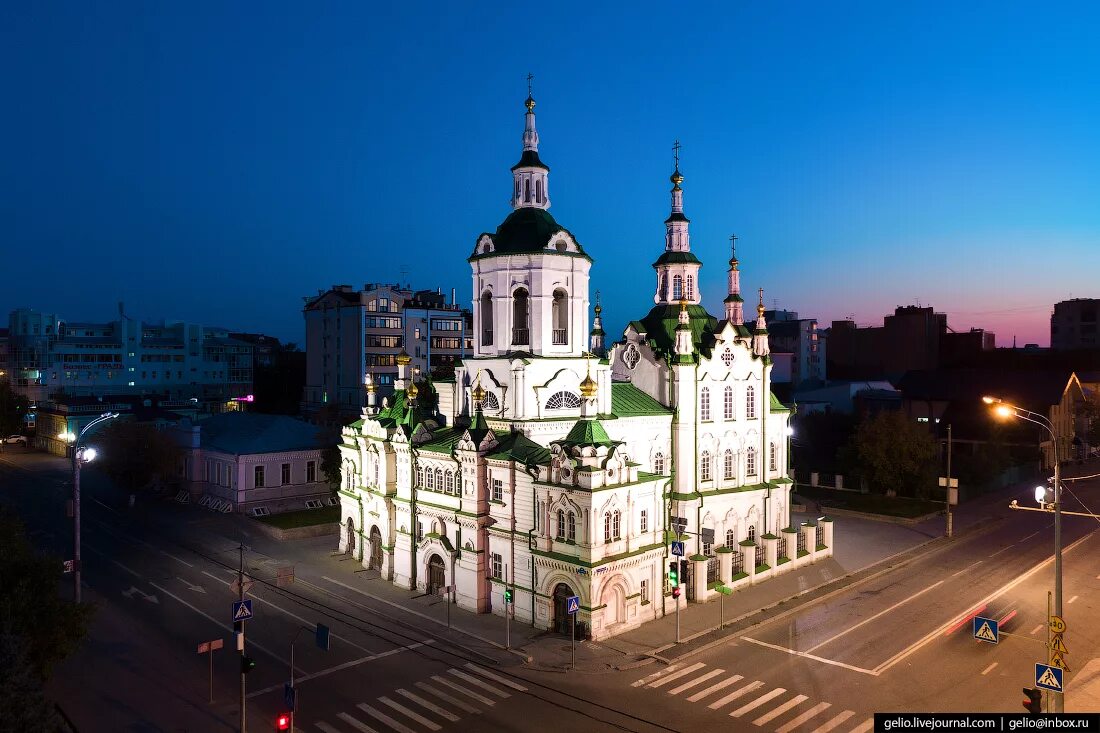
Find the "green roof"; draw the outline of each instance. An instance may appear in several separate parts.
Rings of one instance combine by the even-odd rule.
[[[419,450],[435,453],[439,453],[447,455],[453,455],[455,445],[458,441],[465,431],[451,427],[446,427],[433,431],[431,439],[419,446]]]
[[[649,415],[672,415],[672,410],[662,405],[655,399],[629,382],[612,382],[612,414],[618,417],[627,417]]]
[[[642,328],[634,327],[647,334],[647,340],[656,351],[664,355],[674,354],[675,335],[679,320],[680,305],[656,305],[639,323]],[[718,322],[716,318],[712,316],[700,305],[688,305],[689,324],[691,328],[693,345],[695,350],[709,357],[715,341],[714,335]]]
[[[548,211],[535,207],[521,207],[511,213],[491,236],[493,243],[493,252],[479,253],[476,249],[469,259],[470,261],[484,257],[528,253],[554,253],[547,250],[551,237],[560,232],[570,233],[556,221]],[[591,259],[577,243],[578,253],[559,253],[568,256],[580,256]]]
[[[618,442],[611,440],[600,422],[596,420],[582,418],[575,423],[573,427],[564,439],[554,442],[568,447],[597,445],[610,446],[614,445]]]
[[[770,411],[776,412],[783,411],[789,411],[788,407],[782,403],[776,395],[769,390],[770,402]]]
[[[725,298],[723,302],[744,302],[742,296],[735,294],[730,294]]]
[[[498,444],[486,458],[498,460],[511,460],[528,465],[549,465],[551,458],[550,450],[531,440],[521,433],[508,431],[496,432]]]
[[[684,263],[701,264],[701,262],[695,255],[690,252],[666,251],[653,263],[653,267],[657,267],[666,264],[680,264]]]

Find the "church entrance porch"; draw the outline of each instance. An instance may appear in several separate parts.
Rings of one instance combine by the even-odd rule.
[[[350,556],[354,556],[355,547],[356,543],[355,538],[355,533],[354,520],[349,517],[346,524],[346,542],[345,553]]]
[[[382,567],[382,541],[380,532],[377,527],[372,527],[369,540],[370,548],[370,552],[368,568],[381,571]]]
[[[573,620],[567,610],[567,604],[568,598],[577,594],[566,583],[559,583],[555,588],[553,594],[553,621],[552,630],[558,633],[570,634]]]
[[[433,554],[428,563],[428,582],[427,593],[434,595],[441,595],[445,586],[445,567],[443,559],[437,554]]]

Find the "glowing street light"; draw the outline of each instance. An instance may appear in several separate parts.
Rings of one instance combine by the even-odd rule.
[[[81,603],[81,580],[80,489],[80,470],[83,464],[93,461],[97,455],[96,448],[82,445],[82,438],[94,427],[111,419],[119,418],[119,414],[107,412],[91,421],[77,434],[67,430],[59,434],[59,439],[75,447],[72,453],[73,487],[74,549],[73,567],[74,583],[74,598],[76,603]]]

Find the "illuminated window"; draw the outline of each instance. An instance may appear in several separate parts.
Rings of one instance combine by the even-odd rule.
[[[725,420],[732,420],[734,417],[734,392],[732,386],[727,386],[724,388],[723,399],[723,415]]]
[[[702,481],[707,481],[711,480],[711,455],[709,451],[703,451],[700,460],[700,477]]]
[[[701,392],[700,397],[700,419],[704,421],[708,421],[711,419],[710,408],[710,395],[709,388],[704,387]]]

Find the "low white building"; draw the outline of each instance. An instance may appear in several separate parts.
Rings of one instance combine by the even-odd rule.
[[[749,585],[832,552],[832,525],[790,527],[787,467],[789,410],[771,396],[768,339],[762,308],[753,327],[743,324],[737,259],[731,258],[724,320],[711,316],[701,304],[697,282],[701,262],[691,253],[678,164],[672,178],[672,212],[666,221],[665,250],[654,264],[657,275],[653,310],[628,326],[621,341],[605,352],[599,305],[591,329],[588,322],[590,257],[575,237],[549,214],[548,169],[539,158],[533,99],[528,98],[522,158],[513,168],[513,211],[494,232],[479,235],[470,258],[475,342],[472,356],[458,366],[454,382],[411,382],[407,355],[399,356],[394,395],[379,405],[371,386],[362,419],[343,429],[342,548],[399,586],[438,593],[449,588],[452,602],[478,612],[506,613],[544,629],[567,625],[567,598],[579,597],[579,620],[595,639],[609,636],[673,611],[677,601],[667,580],[674,540],[685,542],[687,601],[702,601],[715,594],[717,584]]]

